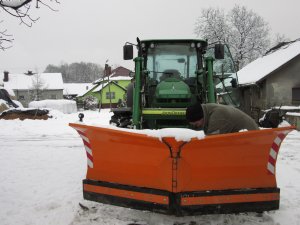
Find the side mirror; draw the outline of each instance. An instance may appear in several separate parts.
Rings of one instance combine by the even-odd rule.
[[[123,48],[123,59],[125,60],[129,60],[133,59],[133,46],[131,45],[124,45]]]
[[[237,88],[238,87],[237,80],[238,79],[232,78],[231,82],[232,88]]]
[[[214,50],[215,55],[215,59],[224,59],[224,45],[222,44],[216,44]]]
[[[135,72],[131,71],[129,73],[129,77],[134,77],[135,76]]]

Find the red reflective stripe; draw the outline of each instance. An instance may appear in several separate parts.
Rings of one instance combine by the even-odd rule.
[[[90,150],[91,148],[91,147],[90,143],[86,142],[87,141],[83,140],[84,145],[88,147]]]
[[[86,136],[85,133],[79,130],[76,131],[81,135]]]
[[[88,160],[90,160],[91,164],[93,165],[93,157],[87,150],[86,153]],[[85,146],[89,148],[92,153],[92,151],[91,147],[90,142],[89,144],[86,140],[82,139]],[[80,130],[76,129],[79,134],[80,135],[81,135],[89,140],[86,136],[86,134]],[[89,167],[89,162],[88,165]]]
[[[282,133],[280,133],[279,132],[278,136],[283,142],[284,137],[285,139],[286,134]]]
[[[274,141],[271,148],[276,152],[278,152],[279,151],[279,147]]]
[[[93,156],[91,155],[86,151],[86,154],[89,160],[90,159],[92,163],[93,161]]]
[[[282,142],[288,133],[288,132],[285,133],[283,132],[279,133],[278,134],[275,138],[273,142],[270,150],[269,155],[268,163],[269,163],[274,166],[274,170],[275,168],[277,157],[277,155],[279,151],[280,146]],[[276,152],[276,156],[275,159],[272,157],[272,151]],[[272,174],[274,174],[272,170],[271,172],[269,168],[268,169],[268,165],[267,163],[267,168],[269,173]],[[279,143],[276,143],[277,142]]]
[[[274,167],[276,163],[276,159],[272,158],[274,157],[269,156],[269,161]]]

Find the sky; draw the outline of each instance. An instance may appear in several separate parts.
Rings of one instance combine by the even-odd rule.
[[[122,48],[126,41],[136,43],[136,36],[141,39],[156,38],[196,38],[194,31],[196,20],[200,15],[201,9],[211,7],[219,7],[227,11],[237,4],[245,6],[263,17],[269,24],[272,34],[281,33],[291,40],[300,38],[300,30],[296,21],[300,21],[300,1],[296,0],[250,0],[211,0],[207,1],[199,0],[125,0],[111,0],[107,1],[91,0],[60,0],[60,4],[51,3],[52,7],[59,11],[55,12],[41,5],[39,9],[32,9],[31,16],[40,19],[30,28],[20,24],[18,19],[0,11],[0,30],[8,29],[8,33],[13,34],[14,38],[13,46],[5,51],[0,51],[0,72],[7,70],[12,73],[21,73],[31,70],[42,73],[48,64],[59,65],[63,63],[84,62],[91,62],[105,65],[106,59],[111,66],[121,65],[133,70],[133,61],[123,61]]]

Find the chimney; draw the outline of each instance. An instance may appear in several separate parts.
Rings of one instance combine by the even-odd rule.
[[[105,64],[105,72],[104,70],[105,76],[107,76],[111,75],[112,71],[111,72],[111,67],[107,64]]]
[[[8,71],[4,71],[4,79],[3,80],[4,82],[8,82],[9,80],[9,72]]]

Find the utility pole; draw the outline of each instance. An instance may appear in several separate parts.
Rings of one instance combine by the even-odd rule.
[[[106,62],[105,67],[105,74],[108,78],[108,85],[109,93],[110,107],[110,111],[112,111],[112,100],[111,102],[112,95],[110,85],[110,80],[111,68]]]

